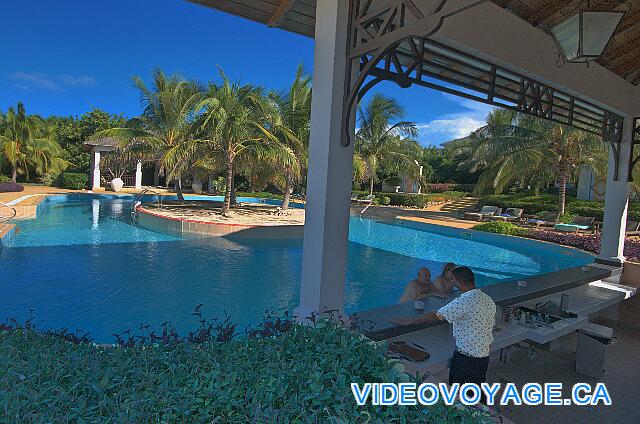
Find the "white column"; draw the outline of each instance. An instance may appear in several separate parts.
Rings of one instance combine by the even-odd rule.
[[[353,141],[347,148],[341,145],[342,132],[341,127],[345,90],[346,56],[348,16],[348,2],[343,0],[323,0],[317,2],[316,13],[313,89],[307,191],[306,220],[304,230],[303,257],[300,304],[295,313],[301,320],[315,312],[323,312],[331,310],[343,311],[347,257],[350,195],[352,181]],[[352,119],[351,132],[355,125],[355,119]]]
[[[135,181],[135,189],[140,190],[142,187],[142,162],[138,161],[136,166]]]
[[[96,190],[96,189],[100,188],[100,151],[95,147],[93,147],[92,152],[91,165],[92,169],[91,178],[91,184],[92,190]]]
[[[624,260],[623,254],[627,213],[628,200],[630,188],[628,181],[628,167],[632,137],[632,119],[625,118],[622,141],[620,148],[620,162],[617,182],[613,181],[614,169],[614,154],[609,148],[609,161],[605,197],[603,228],[601,236],[601,249],[598,257],[599,261],[621,264]]]

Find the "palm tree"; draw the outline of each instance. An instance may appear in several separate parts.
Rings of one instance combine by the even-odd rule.
[[[536,191],[554,181],[558,184],[559,193],[558,200],[558,212],[563,215],[566,204],[566,185],[579,165],[601,157],[605,146],[595,137],[580,131],[510,111],[498,110],[491,113],[487,119],[488,124],[474,135],[475,140],[466,146],[473,149],[470,159],[462,167],[470,167],[472,172],[483,169],[476,186],[476,193],[491,192],[498,194],[517,181],[532,187]]]
[[[23,174],[29,177],[29,171],[32,167],[39,176],[51,172],[60,172],[67,166],[67,162],[62,159],[63,152],[60,146],[50,134],[50,129],[39,115],[27,115],[23,103],[18,103],[16,108],[10,107],[6,114],[0,114],[0,168],[3,162],[7,162],[11,168],[12,172],[11,179],[15,184],[18,174]]]
[[[268,131],[280,146],[280,149],[274,148],[271,160],[275,162],[275,177],[272,181],[283,191],[284,197],[281,208],[285,212],[288,208],[291,194],[294,183],[300,181],[307,159],[307,151],[310,132],[311,92],[311,77],[305,74],[303,68],[299,66],[294,80],[288,91],[281,93],[273,92],[269,93],[268,107],[265,113],[266,127],[260,127],[264,131]]]
[[[177,161],[174,149],[193,139],[196,130],[195,119],[195,109],[201,98],[201,92],[195,83],[184,79],[176,75],[168,76],[157,68],[153,73],[153,86],[150,90],[139,76],[133,78],[134,85],[140,92],[143,111],[141,115],[130,120],[126,128],[116,128],[103,130],[95,134],[93,138],[106,137],[113,137],[121,141],[121,147],[137,153],[142,157],[149,156],[154,157],[160,167],[160,171],[165,173],[168,181],[174,181],[179,199],[183,200],[181,189],[181,180],[187,168],[184,161]]]
[[[364,108],[359,108],[360,126],[356,134],[356,163],[364,163],[366,167],[366,175],[370,183],[370,194],[373,194],[377,171],[381,165],[389,166],[409,177],[419,180],[419,171],[420,167],[409,145],[410,141],[404,137],[417,137],[417,128],[414,122],[400,120],[405,116],[404,108],[394,99],[376,93]]]
[[[225,194],[222,213],[225,217],[229,214],[234,190],[233,183],[235,174],[234,163],[239,156],[253,154],[257,157],[262,157],[262,147],[263,134],[259,130],[261,115],[262,89],[249,84],[243,85],[237,82],[231,82],[221,70],[222,84],[210,83],[202,101],[197,106],[197,111],[204,110],[199,120],[199,127],[205,132],[208,142],[218,150],[223,157],[226,174]]]

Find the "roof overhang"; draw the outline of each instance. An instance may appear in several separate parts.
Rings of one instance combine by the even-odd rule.
[[[558,50],[552,38],[544,29],[546,23],[552,22],[573,9],[579,1],[557,1],[563,6],[543,7],[546,0],[492,0],[473,7],[460,14],[446,20],[444,25],[432,38],[437,41],[536,79],[552,87],[562,89],[625,116],[640,116],[640,89],[630,78],[625,79],[615,72],[617,68],[608,69],[605,64],[593,63],[588,67],[582,64],[567,64],[561,68],[557,66]],[[312,37],[314,33],[316,0],[187,0],[194,3],[213,8],[271,26],[278,27],[302,35]],[[630,12],[621,25],[622,34],[616,34],[613,44],[620,50],[636,31],[640,37],[640,13]],[[628,66],[635,65],[640,73],[640,59]],[[431,0],[412,0],[417,5]],[[529,5],[517,8],[514,3]],[[376,0],[382,4],[392,0]],[[531,10],[536,10],[538,14],[532,14]]]

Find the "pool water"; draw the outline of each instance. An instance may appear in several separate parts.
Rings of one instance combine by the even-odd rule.
[[[55,196],[44,202],[35,220],[16,221],[19,231],[0,248],[0,322],[11,317],[22,321],[31,315],[41,328],[65,328],[87,330],[97,341],[110,342],[114,333],[138,329],[141,324],[150,324],[157,329],[164,321],[171,321],[181,333],[195,327],[198,323],[191,313],[196,305],[204,304],[203,310],[207,316],[222,316],[225,311],[239,326],[239,330],[260,320],[266,311],[292,311],[298,301],[302,254],[302,240],[235,240],[221,237],[208,238],[157,233],[133,225],[130,214],[132,199],[82,196]],[[440,272],[444,263],[450,261],[474,268],[480,286],[593,262],[592,255],[547,244],[473,232],[473,236],[442,227],[419,224],[387,224],[353,216],[350,221],[349,250],[345,308],[349,312],[382,306],[398,300],[406,283],[414,277],[419,266],[427,266],[435,277]]]

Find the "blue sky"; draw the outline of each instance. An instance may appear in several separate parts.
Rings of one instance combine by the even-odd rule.
[[[7,2],[2,6],[3,24],[0,28],[0,111],[20,101],[24,102],[28,112],[44,115],[80,115],[95,106],[111,112],[134,116],[140,113],[139,97],[130,80],[134,74],[147,79],[156,66],[169,73],[177,72],[189,78],[205,81],[217,78],[219,64],[232,79],[280,89],[286,88],[300,62],[310,72],[313,68],[313,40],[226,14],[181,0],[115,0],[105,1],[67,0],[60,2],[45,0],[31,0],[23,2]],[[420,87],[401,89],[391,83],[385,83],[376,90],[397,98],[407,110],[407,118],[417,123],[421,129],[419,139],[422,144],[436,144],[465,135],[481,125],[490,108],[484,105]]]

